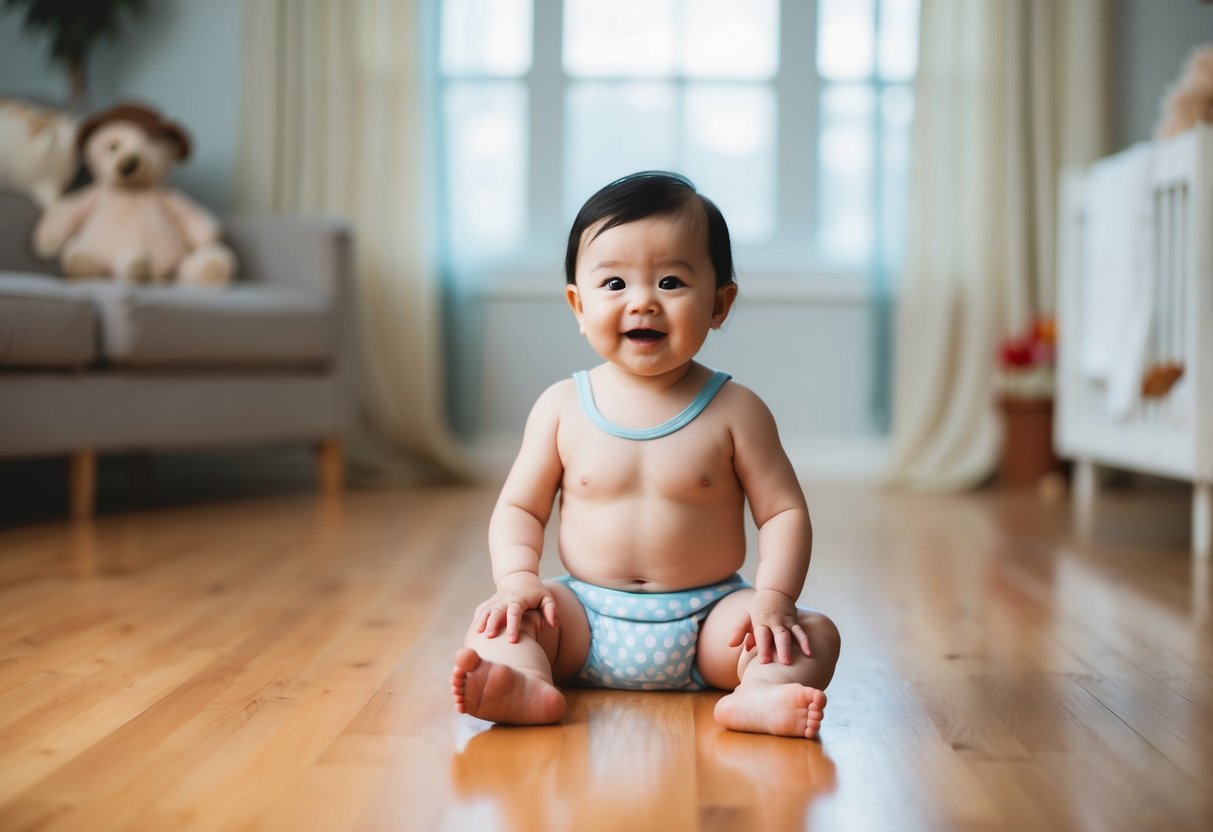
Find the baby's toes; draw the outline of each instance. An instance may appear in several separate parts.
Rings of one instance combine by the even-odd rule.
[[[814,688],[806,688],[807,707],[810,713],[816,713],[819,717],[823,713],[827,701],[824,692]]]
[[[818,734],[824,717],[824,710],[826,699],[824,693],[816,689],[808,687],[801,689],[805,699],[806,713],[806,727],[805,734],[806,738],[813,738]]]

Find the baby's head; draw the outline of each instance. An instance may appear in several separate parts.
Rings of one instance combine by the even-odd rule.
[[[659,171],[644,171],[618,179],[599,190],[581,208],[570,231],[565,260],[566,284],[575,284],[578,255],[583,245],[606,230],[629,223],[651,218],[676,218],[685,222],[689,232],[698,233],[700,228],[705,228],[707,252],[714,269],[717,288],[735,283],[730,237],[725,219],[715,204],[696,190],[691,181],[681,175]]]

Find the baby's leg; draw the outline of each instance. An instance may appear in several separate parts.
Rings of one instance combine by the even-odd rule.
[[[820,613],[801,608],[799,619],[808,636],[812,657],[805,657],[793,640],[792,664],[784,665],[776,659],[765,665],[758,660],[756,647],[741,651],[727,646],[733,627],[750,599],[752,592],[744,591],[729,596],[716,605],[702,626],[698,645],[700,674],[715,687],[735,690],[717,703],[715,714],[720,725],[733,730],[803,737],[815,737],[820,727],[826,702],[823,691],[832,677],[840,650],[840,637],[833,621]]]
[[[565,700],[553,680],[574,677],[584,663],[590,640],[588,623],[580,602],[565,585],[552,582],[550,586],[557,603],[558,627],[541,626],[538,612],[530,611],[524,615],[519,640],[511,644],[503,633],[491,639],[470,626],[463,649],[457,651],[451,682],[457,711],[504,724],[545,724],[559,721],[565,711]]]

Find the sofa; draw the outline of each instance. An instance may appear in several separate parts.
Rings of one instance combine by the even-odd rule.
[[[0,457],[66,455],[68,459],[68,504],[73,515],[88,516],[94,512],[98,454],[192,449],[260,443],[305,442],[316,446],[318,482],[327,494],[342,488],[342,438],[353,419],[356,336],[351,235],[341,223],[319,219],[294,217],[242,217],[223,220],[224,239],[239,259],[236,280],[225,289],[194,289],[169,285],[126,286],[106,279],[67,281],[57,276],[57,265],[35,259],[30,238],[40,212],[24,194],[0,189]]]

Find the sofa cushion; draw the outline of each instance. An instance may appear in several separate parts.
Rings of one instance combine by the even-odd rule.
[[[5,272],[0,274],[0,366],[70,367],[89,364],[97,355],[97,327],[93,301],[86,289],[59,279],[40,275]]]
[[[40,211],[33,201],[23,194],[4,188],[0,188],[0,271],[57,276],[60,272],[58,261],[42,261],[34,255],[32,244],[34,228],[40,216]]]
[[[106,282],[91,287],[101,321],[101,352],[108,361],[121,365],[324,365],[332,359],[336,320],[331,298],[325,293],[253,284],[236,284],[221,290],[193,289],[179,286],[131,287]]]

